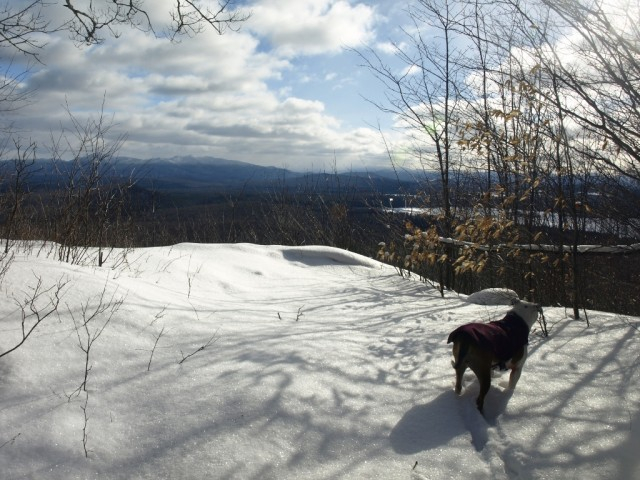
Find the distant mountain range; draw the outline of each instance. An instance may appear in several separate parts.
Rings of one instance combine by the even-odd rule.
[[[349,188],[361,191],[394,192],[416,187],[416,178],[424,178],[424,174],[412,178],[412,172],[400,172],[399,176],[391,168],[368,171],[333,173],[322,172],[304,173],[277,167],[267,167],[223,158],[183,156],[182,157],[141,159],[126,157],[121,157],[110,163],[111,172],[122,178],[133,178],[139,188],[163,191],[181,191],[194,189],[212,191],[223,191],[243,189],[249,191],[276,187],[330,189]],[[72,163],[58,162],[56,171],[51,161],[39,160],[31,177],[37,183],[49,182],[63,171],[73,167]]]
[[[266,167],[244,162],[212,157],[198,157],[186,156],[165,159],[154,158],[143,161],[129,158],[119,158],[117,169],[122,174],[133,172],[140,186],[165,190],[192,188],[212,190],[244,189],[255,190],[277,187],[298,188],[309,187],[332,190],[350,187],[358,190],[395,191],[415,186],[416,181],[405,173],[399,178],[392,169],[381,169],[365,172],[345,172],[341,173],[309,172],[304,173],[272,166]]]
[[[148,190],[182,192],[222,192],[243,190],[249,193],[281,188],[321,191],[346,191],[373,192],[389,194],[414,191],[417,186],[417,179],[423,181],[429,177],[422,172],[394,171],[392,168],[338,173],[316,172],[303,173],[283,168],[268,166],[261,166],[249,163],[213,157],[179,156],[181,157],[141,159],[121,157],[109,164],[105,174],[134,179],[138,188]],[[49,160],[39,160],[31,170],[30,181],[31,185],[56,185],[60,181],[64,182],[65,175],[74,167],[70,162],[59,162],[55,165]],[[4,167],[10,171],[12,162],[4,162]]]
[[[214,190],[236,189],[251,186],[261,186],[275,182],[281,179],[296,175],[286,169],[274,167],[265,167],[243,162],[211,157],[198,157],[187,156],[168,158],[155,158],[144,160],[129,158],[119,158],[116,168],[121,175],[133,175],[139,186],[162,190],[169,190],[191,188]]]

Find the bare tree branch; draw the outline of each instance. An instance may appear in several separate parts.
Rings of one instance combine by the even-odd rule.
[[[37,281],[31,292],[26,294],[26,298],[22,301],[14,298],[21,316],[20,323],[21,337],[14,346],[0,353],[0,358],[14,351],[24,344],[40,324],[50,316],[57,312],[64,288],[69,281],[61,278],[58,283],[48,288],[44,288],[43,281],[41,277],[36,276]]]
[[[98,44],[104,41],[104,31],[117,38],[120,34],[117,28],[128,26],[158,36],[158,29],[153,23],[148,12],[151,7],[147,7],[144,0],[118,0],[90,2],[88,6],[79,4],[77,0],[65,0],[64,6],[72,14],[72,19],[67,26],[72,35],[79,43],[90,44]],[[176,42],[181,35],[193,36],[199,34],[207,27],[212,27],[217,33],[222,34],[228,28],[235,30],[250,17],[249,13],[233,9],[234,0],[175,0],[173,7],[169,13],[170,25],[162,30],[162,35]]]
[[[4,6],[0,9],[0,47],[10,47],[16,51],[37,58],[37,54],[46,44],[43,40],[42,34],[50,34],[59,29],[54,26],[51,26],[51,22],[44,17],[43,8],[49,4],[44,0],[33,0],[24,6],[20,5],[17,9],[14,2],[6,2]]]
[[[201,32],[206,26],[210,26],[219,34],[223,34],[227,28],[234,30],[238,29],[240,24],[248,20],[250,14],[239,10],[231,10],[233,0],[219,0],[215,9],[202,5],[203,2],[196,0],[176,0],[175,9],[171,12],[172,24],[169,36],[173,41],[180,35],[192,36]]]
[[[234,8],[235,0],[174,0],[173,5],[167,13],[167,26],[154,25],[150,12],[155,6],[154,2],[142,0],[64,0],[60,6],[65,9],[68,15],[66,20],[56,23],[50,18],[50,9],[59,8],[57,4],[49,0],[30,0],[27,4],[5,0],[4,5],[0,7],[0,48],[4,47],[28,56],[38,59],[39,53],[46,44],[46,37],[50,34],[59,31],[68,31],[73,39],[80,45],[100,44],[109,36],[117,38],[121,35],[120,29],[132,28],[176,41],[183,35],[192,36],[197,35],[209,27],[221,35],[226,29],[237,30],[250,16],[249,12]]]

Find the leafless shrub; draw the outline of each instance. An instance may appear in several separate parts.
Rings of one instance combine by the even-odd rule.
[[[53,140],[52,154],[57,177],[62,180],[55,188],[54,209],[48,208],[54,228],[53,238],[59,245],[58,258],[63,261],[76,264],[81,263],[92,246],[98,247],[97,263],[101,266],[105,259],[104,254],[105,237],[110,227],[112,219],[119,219],[126,201],[126,192],[132,185],[131,179],[124,182],[118,180],[113,170],[116,155],[125,140],[125,136],[120,136],[113,142],[108,142],[107,137],[113,123],[104,116],[104,101],[98,118],[90,118],[84,123],[75,117],[67,105],[67,111],[71,124],[71,133],[63,131],[58,139]],[[72,160],[64,160],[69,154]],[[123,225],[118,220],[115,225]]]
[[[117,297],[117,289],[109,296],[107,292],[107,283],[97,297],[91,298],[80,306],[80,316],[75,315],[72,308],[67,305],[74,324],[79,348],[84,353],[84,377],[82,382],[76,390],[78,393],[82,390],[87,391],[87,385],[89,373],[92,369],[91,358],[91,350],[95,342],[102,334],[113,317],[124,303],[125,297]]]
[[[18,225],[21,220],[25,220],[22,214],[22,207],[25,200],[28,195],[28,185],[29,179],[34,171],[36,148],[36,144],[32,141],[24,148],[19,140],[14,140],[15,156],[13,161],[9,163],[12,166],[11,171],[4,172],[6,179],[2,177],[3,191],[0,200],[0,211],[5,215],[4,224],[4,253],[8,254],[11,240],[18,233]]]
[[[69,281],[61,277],[57,283],[47,288],[43,284],[42,278],[35,275],[36,281],[36,285],[24,293],[24,297],[19,299],[14,296],[14,300],[17,306],[20,317],[20,339],[11,347],[5,350],[0,353],[0,358],[11,353],[23,345],[36,329],[40,325],[48,318],[53,315],[58,313],[58,307],[62,298],[64,289]]]

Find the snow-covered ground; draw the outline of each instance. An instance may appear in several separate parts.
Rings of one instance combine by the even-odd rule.
[[[591,326],[570,319],[563,308],[544,308],[551,335],[546,340],[532,332],[529,358],[516,392],[505,391],[506,377],[494,379],[482,416],[476,409],[477,381],[469,372],[460,398],[453,393],[454,376],[447,334],[461,323],[500,318],[508,308],[503,300],[449,295],[444,299],[429,285],[398,276],[393,268],[355,254],[326,247],[182,244],[171,247],[135,250],[111,259],[117,267],[74,266],[34,253],[18,253],[0,287],[0,353],[20,341],[22,312],[33,320],[28,302],[39,280],[41,284],[35,310],[43,313],[61,284],[58,311],[45,319],[23,346],[0,359],[0,476],[4,479],[228,479],[374,479],[640,479],[640,318],[588,311]],[[91,341],[86,392],[79,388],[84,380],[87,341]]]

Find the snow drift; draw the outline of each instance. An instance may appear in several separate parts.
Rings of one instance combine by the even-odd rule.
[[[486,400],[484,418],[476,410],[477,383],[468,372],[462,397],[455,397],[447,334],[457,326],[470,321],[488,321],[502,316],[509,306],[471,303],[453,294],[441,299],[439,292],[422,283],[398,276],[394,269],[356,254],[325,247],[294,248],[273,246],[180,244],[175,246],[113,253],[111,268],[68,265],[21,249],[3,281],[0,299],[0,352],[11,346],[20,336],[21,309],[40,280],[43,288],[63,284],[57,315],[48,318],[18,350],[0,359],[0,469],[3,479],[229,478],[248,479],[348,478],[389,479],[640,478],[640,390],[638,318],[589,311],[591,327],[568,318],[563,308],[544,309],[551,333],[547,340],[532,332],[529,358],[515,393],[503,390],[507,379],[495,379]],[[98,305],[122,301],[107,324],[107,311],[96,315],[89,334],[106,322],[106,326],[91,348],[87,372],[79,325]],[[86,391],[78,389],[87,373]]]

